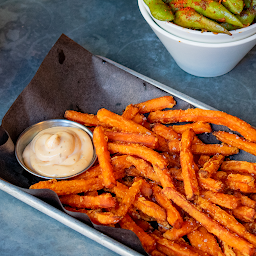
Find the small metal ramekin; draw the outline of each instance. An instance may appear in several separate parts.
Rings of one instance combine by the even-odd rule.
[[[22,132],[17,141],[15,148],[15,155],[19,163],[25,170],[34,175],[42,178],[49,179],[67,179],[78,175],[82,173],[87,170],[93,165],[97,158],[97,157],[94,145],[93,148],[93,157],[89,165],[83,170],[78,173],[74,174],[70,176],[60,177],[52,177],[44,176],[28,168],[24,163],[22,155],[25,148],[39,132],[48,128],[57,127],[69,127],[78,128],[84,131],[90,136],[93,145],[93,143],[92,139],[93,135],[92,132],[86,127],[78,123],[69,120],[61,119],[51,119],[53,120],[48,120],[40,122],[29,127],[25,130]]]

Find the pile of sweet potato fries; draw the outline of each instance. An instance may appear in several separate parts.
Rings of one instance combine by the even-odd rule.
[[[103,108],[98,111],[96,115],[67,110],[65,114],[65,118],[81,123],[91,128],[93,132],[93,140],[98,158],[97,163],[87,171],[71,179],[58,181],[54,179],[37,183],[29,188],[34,189],[51,189],[57,193],[66,210],[86,213],[93,223],[132,230],[138,237],[146,252],[151,255],[231,255],[254,255],[256,251],[255,219],[256,215],[256,188],[255,184],[256,164],[244,161],[229,160],[229,156],[238,153],[240,149],[256,155],[256,130],[247,123],[238,118],[220,111],[198,109],[176,110],[171,109],[176,103],[172,96],[165,96],[137,104],[128,105],[121,116]],[[204,144],[197,135],[203,133],[212,133],[221,142],[218,144]],[[223,125],[236,132],[212,131],[211,124]]]

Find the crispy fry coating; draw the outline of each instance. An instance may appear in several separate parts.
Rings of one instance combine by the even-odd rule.
[[[256,163],[254,163],[243,161],[224,161],[221,166],[220,168],[222,171],[229,172],[233,172],[237,173],[246,174],[247,173],[256,175]]]
[[[220,111],[210,110],[206,110],[195,108],[196,109],[178,110],[173,110],[161,111],[151,112],[148,117],[148,120],[152,123],[159,122],[167,124],[169,123],[184,122],[194,122],[199,121],[211,123],[219,125],[223,125],[226,126],[232,130],[238,132],[249,141],[256,141],[256,131],[251,125],[244,121],[236,117]]]
[[[193,144],[191,148],[193,154],[202,155],[200,154],[210,155],[221,154],[225,156],[233,155],[238,153],[239,151],[239,149],[235,147],[233,147],[223,144],[206,144],[200,143],[202,144]],[[180,152],[180,141],[174,140],[168,142],[169,151],[172,153],[176,153]]]
[[[134,143],[143,145],[148,147],[154,149],[157,147],[158,140],[155,136],[146,134],[132,133],[124,132],[120,132],[109,130],[105,130],[105,133],[108,138],[109,141],[114,142],[115,142]]]
[[[202,178],[198,177],[198,181],[199,185],[202,189],[209,190],[213,192],[223,192],[225,187],[225,185],[222,181],[210,178]]]
[[[219,140],[230,145],[238,148],[247,152],[251,154],[256,155],[256,143],[252,142],[250,142],[242,138],[235,134],[228,133],[223,131],[218,131],[213,133],[218,139]]]
[[[116,199],[112,197],[112,195],[108,193],[106,193],[96,196],[90,196],[70,195],[62,196],[61,195],[60,200],[62,203],[63,204],[68,205],[72,207],[81,208],[93,209],[102,208],[111,208],[116,206]]]
[[[143,126],[138,124],[131,120],[125,118],[110,111],[103,108],[104,109],[100,109],[97,113],[97,118],[102,122],[109,126],[113,127],[120,131],[145,134],[151,135],[153,133],[152,132]]]
[[[180,228],[182,226],[183,222],[183,220],[180,214],[176,208],[172,205],[171,201],[166,198],[162,193],[162,191],[160,187],[156,185],[152,185],[154,197],[159,204],[166,210],[167,216],[167,220],[170,225],[176,228]]]
[[[182,125],[175,125],[171,126],[174,131],[180,134],[182,134],[185,130],[190,129],[191,129],[196,133],[194,134],[209,133],[212,131],[211,126],[209,123],[202,122],[198,121],[200,122],[191,123]]]
[[[256,216],[254,215],[256,214],[255,209],[251,208],[247,206],[241,206],[239,207],[238,207],[232,210],[233,215],[238,219],[244,222],[253,222]]]
[[[161,169],[163,169],[167,167],[167,160],[163,157],[157,152],[151,149],[141,145],[135,144],[130,143],[130,144],[110,143],[108,143],[108,147],[109,151],[113,154],[118,153],[137,156],[157,166]]]
[[[229,174],[227,177],[226,181],[226,185],[231,189],[233,190],[237,190],[246,193],[254,193],[256,192],[255,185],[255,180],[252,176],[248,175],[236,174]]]
[[[152,130],[157,134],[161,136],[167,140],[179,140],[181,136],[176,132],[171,128],[173,127],[168,127],[159,123],[158,123],[156,124],[155,124]]]
[[[198,210],[193,204],[186,200],[184,196],[183,196],[174,189],[172,188],[165,188],[164,190],[164,194],[176,204],[181,207],[185,211],[194,218],[201,223],[201,225],[205,227],[208,231],[208,232],[212,233],[225,242],[229,245],[249,255],[253,255],[255,250],[255,249],[252,244],[251,244],[245,240],[224,228],[219,224],[213,220],[204,213]]]
[[[104,212],[97,210],[78,209],[70,207],[65,207],[65,209],[74,212],[79,212],[87,214],[92,222],[95,224],[100,225],[108,225],[115,224],[119,222],[121,218],[119,216],[115,216],[113,213],[109,212]]]
[[[245,227],[235,219],[235,217],[231,215],[227,212],[214,204],[205,199],[201,197],[199,197],[197,203],[200,207],[206,211],[206,213],[210,214],[212,218],[213,218],[217,221],[224,226],[225,226],[232,231],[236,233],[247,240],[255,246],[256,244],[256,236],[253,235],[248,232],[247,231]]]
[[[70,120],[73,121],[83,124],[87,126],[96,126],[100,125],[104,127],[108,127],[107,125],[103,123],[98,120],[97,116],[93,115],[94,114],[83,113],[71,110],[66,110],[64,116],[65,118]]]
[[[240,199],[241,204],[248,207],[255,209],[256,209],[256,201],[254,200],[253,200],[247,196],[244,195],[237,191],[234,192],[234,196],[235,196]]]
[[[142,185],[142,181],[140,178],[139,180],[133,183],[132,185],[125,194],[116,212],[116,215],[121,217],[125,216],[128,211],[129,207],[133,204],[136,198],[136,196],[140,191]]]
[[[91,178],[93,179],[81,180],[64,180],[58,181],[54,179],[45,181],[41,181],[35,184],[30,186],[30,189],[48,189],[52,190],[60,196],[61,195],[65,195],[76,194],[95,190],[99,190],[103,188],[104,188],[103,181],[101,178]]]
[[[167,240],[169,239],[159,237],[153,234],[151,235],[157,242],[157,249],[162,252],[168,255],[183,256],[191,255],[192,256],[198,256],[198,253],[192,250],[188,244],[187,243],[185,247],[184,244],[180,245],[179,243],[173,241]]]
[[[210,191],[202,191],[201,194],[202,197],[220,206],[222,206],[229,209],[234,209],[238,207],[241,203],[239,198],[232,195],[221,193],[214,192]]]
[[[198,221],[197,223],[193,218],[188,218],[190,219],[185,220],[180,228],[176,228],[174,227],[171,229],[167,231],[163,234],[164,237],[170,240],[174,240],[173,241],[177,240],[186,235],[197,229],[200,225]]]
[[[204,228],[202,226],[188,234],[187,236],[192,246],[193,246],[211,255],[216,256],[224,256],[224,255],[215,237]]]
[[[161,181],[154,171],[153,167],[147,162],[143,159],[142,158],[138,158],[131,156],[127,156],[126,160],[135,166],[136,168],[142,175],[143,176],[154,181],[159,182]]]
[[[101,126],[97,126],[94,131],[93,134],[93,141],[98,159],[102,172],[102,176],[104,184],[107,188],[114,186],[116,182],[113,172],[113,168],[110,161],[110,154],[108,150],[108,146],[105,134],[104,135],[104,130]]]
[[[216,155],[215,155],[207,161],[199,171],[199,176],[203,178],[207,178],[211,177],[211,175],[217,171],[222,163],[225,157],[222,155],[218,154]]]
[[[167,108],[172,108],[175,104],[176,106],[176,102],[172,96],[164,96],[162,97],[161,97],[153,99],[143,102],[136,104],[135,106],[139,108],[139,112],[143,114],[144,113],[148,113],[153,111],[160,110]]]
[[[196,174],[198,171],[198,166],[195,164],[192,152],[191,153],[191,148],[194,135],[194,133],[192,129],[190,129],[185,131],[182,135],[181,143],[180,162],[181,162],[182,174],[184,185],[186,196],[188,200],[192,200],[195,196],[199,195],[199,188],[197,179]]]
[[[134,104],[129,104],[125,109],[122,115],[122,117],[124,117],[126,119],[133,119],[139,112],[139,108],[133,105]]]

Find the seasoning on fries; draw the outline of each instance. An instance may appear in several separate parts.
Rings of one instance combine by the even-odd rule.
[[[30,189],[50,189],[56,192],[66,210],[84,213],[88,215],[92,222],[96,224],[131,230],[136,234],[146,252],[153,256],[173,255],[182,256],[187,255],[250,256],[256,254],[256,186],[255,182],[256,164],[245,161],[230,160],[229,157],[239,153],[239,149],[255,155],[256,130],[247,123],[238,118],[220,111],[196,109],[178,110],[171,109],[176,103],[175,99],[170,95],[135,104],[129,104],[121,116],[104,108],[98,110],[97,115],[69,110],[65,111],[65,118],[78,122],[93,128],[93,140],[98,160],[88,171],[68,180],[54,180],[42,181],[31,186]],[[199,139],[198,134],[212,133],[224,144],[205,144]],[[235,132],[241,136],[221,131],[212,131],[211,123],[226,126]],[[175,123],[188,122],[184,124]]]

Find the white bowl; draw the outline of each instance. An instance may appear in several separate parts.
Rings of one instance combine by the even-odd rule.
[[[256,44],[256,34],[241,40],[227,43],[222,43],[214,44],[191,41],[182,38],[169,33],[157,25],[151,17],[143,4],[143,0],[138,0],[139,8],[143,17],[172,56],[180,68],[193,75],[203,77],[216,77],[225,74],[233,69],[239,62]]]
[[[243,28],[235,30],[230,31],[232,35],[232,36],[223,33],[215,34],[211,32],[203,32],[190,29],[186,28],[184,28],[171,22],[157,20],[152,16],[148,7],[144,2],[143,0],[139,0],[139,3],[144,6],[144,7],[147,11],[153,20],[162,28],[168,32],[179,37],[190,40],[199,42],[214,43],[218,43],[231,42],[243,39],[252,35],[256,33],[256,23],[250,26]]]

